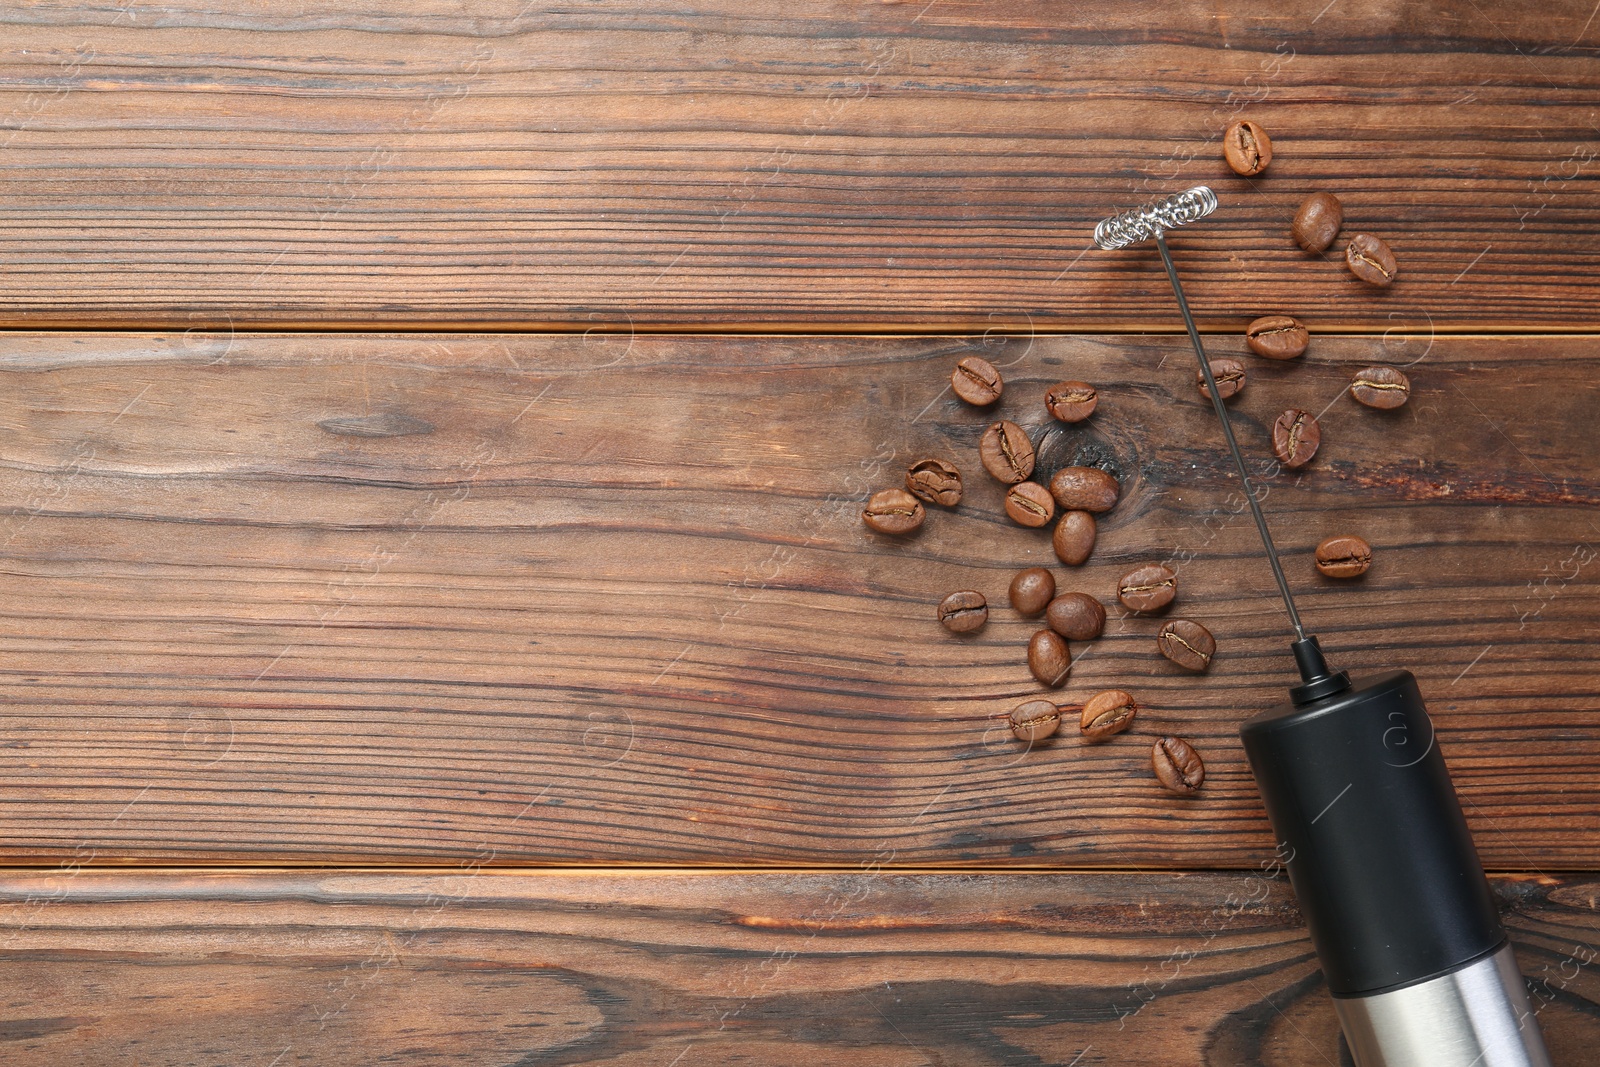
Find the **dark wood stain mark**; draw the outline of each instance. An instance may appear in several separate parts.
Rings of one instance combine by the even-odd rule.
[[[367,416],[348,416],[326,419],[319,422],[319,427],[330,433],[343,436],[377,438],[432,434],[435,428],[432,423],[402,413],[381,413]]]

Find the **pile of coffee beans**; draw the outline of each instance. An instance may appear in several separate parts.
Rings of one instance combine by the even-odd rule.
[[[1056,557],[1070,568],[1083,565],[1093,554],[1098,534],[1096,516],[1110,512],[1121,500],[1122,486],[1114,473],[1068,460],[1061,448],[1042,464],[1033,437],[1018,423],[999,418],[982,430],[976,456],[985,472],[1006,488],[1003,508],[1011,520],[1024,529],[1052,526],[1051,544]],[[1009,605],[1021,618],[1044,618],[1027,642],[1025,659],[1030,676],[1049,690],[1065,686],[1072,675],[1073,644],[1099,639],[1107,622],[1106,606],[1088,591],[1059,589],[1055,575],[1046,567],[1028,567],[1012,577],[1008,592]],[[914,533],[927,518],[923,504],[952,508],[962,503],[965,486],[960,468],[946,457],[925,457],[907,467],[904,487],[875,492],[863,512],[863,521],[875,531],[896,537]],[[1102,742],[1130,728],[1140,708],[1131,694],[1116,689],[1095,693],[1081,704],[1060,704],[1040,696],[1023,702],[1008,712],[1009,727],[1017,739],[1032,746],[1056,735],[1067,711],[1077,716],[1080,736],[1087,741]],[[1177,575],[1164,564],[1146,564],[1125,574],[1114,592],[1129,612],[1150,613],[1165,610],[1177,596]],[[1162,627],[1155,650],[1182,669],[1201,673],[1209,667],[1217,645],[1206,627],[1188,620],[1172,620]],[[1204,777],[1199,755],[1181,738],[1161,737],[1152,751],[1151,764],[1157,781],[1177,794],[1194,794]],[[992,406],[1004,395],[1005,383],[999,369],[973,355],[961,360],[952,371],[950,387],[961,400],[978,409]],[[1080,423],[1094,415],[1101,395],[1092,383],[1064,380],[1046,388],[1042,403],[1054,426]],[[987,625],[991,606],[982,591],[961,589],[945,596],[937,607],[937,620],[952,634],[971,635]],[[1243,366],[1218,379],[1218,390],[1242,388]],[[1286,334],[1273,333],[1264,343],[1284,349]],[[1179,762],[1161,753],[1186,753]]]
[[[1069,568],[1083,565],[1094,551],[1098,533],[1096,517],[1117,507],[1123,488],[1112,471],[1065,460],[1060,425],[1084,422],[1096,412],[1101,393],[1091,383],[1071,380],[1054,383],[1044,392],[1044,408],[1057,425],[1036,440],[1018,423],[1000,418],[983,429],[976,455],[985,472],[1005,487],[1004,511],[1024,529],[1054,526],[1051,541],[1055,556]],[[1034,680],[1051,690],[1065,686],[1073,669],[1072,643],[1099,639],[1106,625],[1106,607],[1090,592],[1060,590],[1050,569],[1030,566],[1013,576],[1008,592],[1009,605],[1021,618],[1043,617],[1045,628],[1033,632],[1026,646],[1026,664]],[[928,516],[923,504],[953,509],[962,503],[965,486],[960,468],[944,457],[919,458],[906,470],[904,486],[874,492],[863,510],[863,523],[878,533],[901,537],[918,531]],[[1013,736],[1030,746],[1056,736],[1066,712],[1076,713],[1081,739],[1100,743],[1128,730],[1141,709],[1132,695],[1118,688],[1095,693],[1078,706],[1037,696],[1012,708],[1007,717]],[[1143,614],[1165,612],[1178,598],[1178,575],[1164,563],[1147,563],[1128,572],[1118,582],[1114,594],[1127,612]],[[1198,793],[1206,777],[1203,759],[1187,739],[1162,735],[1153,742],[1150,759],[1153,777],[1171,793],[1188,796]],[[1310,347],[1310,329],[1293,315],[1275,313],[1258,316],[1245,328],[1245,344],[1253,354],[1276,362],[1300,359]],[[1182,671],[1208,672],[1217,651],[1216,639],[1202,623],[1175,617],[1160,625],[1155,650]],[[1333,246],[1344,225],[1344,205],[1331,193],[1315,192],[1303,201],[1291,224],[1291,237],[1304,252],[1320,256]],[[1276,418],[1269,433],[1272,451],[1284,468],[1299,469],[1312,462],[1323,440],[1317,416],[1291,407]],[[1242,119],[1225,129],[1223,143],[1225,161],[1237,174],[1252,177],[1263,174],[1273,159],[1273,144],[1264,127]],[[1372,234],[1356,233],[1347,242],[1343,257],[1352,276],[1375,286],[1390,286],[1398,275],[1398,263],[1387,243]],[[1407,403],[1411,386],[1405,375],[1392,367],[1372,366],[1356,372],[1347,391],[1353,400],[1372,409],[1391,410]],[[978,356],[967,356],[954,367],[949,383],[956,396],[974,408],[988,408],[1001,400],[1006,386],[998,368]],[[1342,535],[1324,539],[1313,556],[1319,574],[1345,580],[1365,574],[1372,561],[1371,548],[1360,536]],[[982,591],[961,589],[942,598],[937,619],[952,634],[973,634],[987,624],[991,607]],[[1220,357],[1209,362],[1219,399],[1227,401],[1245,390],[1249,368],[1239,359]],[[1202,398],[1211,399],[1203,372],[1195,379]]]

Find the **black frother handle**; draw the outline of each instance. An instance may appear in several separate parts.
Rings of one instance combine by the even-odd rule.
[[[1363,680],[1339,693],[1259,715],[1241,727],[1242,740],[1333,995],[1367,995],[1411,984],[1451,971],[1496,950],[1506,936],[1413,675],[1397,671]]]

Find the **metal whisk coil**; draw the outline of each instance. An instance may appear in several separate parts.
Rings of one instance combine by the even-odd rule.
[[[1218,205],[1217,197],[1209,187],[1202,185],[1100,221],[1095,230],[1094,240],[1101,249],[1113,250],[1154,238],[1159,232],[1180,227],[1211,214]]]

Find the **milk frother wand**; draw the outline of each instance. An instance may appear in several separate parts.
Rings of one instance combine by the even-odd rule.
[[[1163,234],[1206,216],[1218,206],[1213,190],[1200,186],[1099,222],[1094,242],[1106,251],[1155,240],[1295,635],[1290,647],[1301,677],[1287,703],[1243,723],[1241,737],[1329,987],[1344,1035],[1358,1067],[1551,1067],[1544,1043],[1413,674],[1399,669],[1356,680],[1329,668],[1316,637],[1305,632]]]

